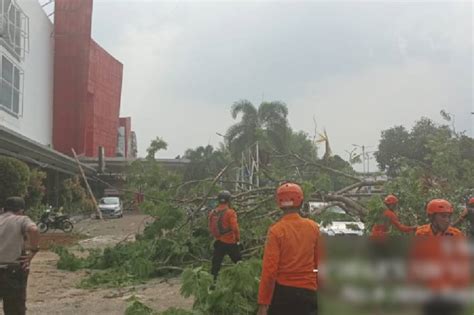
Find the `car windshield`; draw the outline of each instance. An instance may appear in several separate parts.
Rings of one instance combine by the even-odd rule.
[[[100,200],[100,204],[107,205],[115,205],[119,204],[119,198],[115,197],[106,197],[108,198],[103,198]]]
[[[319,215],[318,214],[318,219],[322,226],[326,226],[331,224],[333,222],[354,222],[358,221],[357,219],[350,215],[345,212],[344,210],[337,206],[336,206],[328,208],[324,211]]]

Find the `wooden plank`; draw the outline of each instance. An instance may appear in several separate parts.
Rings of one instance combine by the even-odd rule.
[[[74,157],[77,163],[82,177],[84,181],[89,194],[93,202],[97,216],[102,220],[103,220],[102,214],[99,208],[96,200],[94,195],[93,194],[90,186],[83,170],[80,162],[74,149],[72,147],[71,151],[72,150]]]

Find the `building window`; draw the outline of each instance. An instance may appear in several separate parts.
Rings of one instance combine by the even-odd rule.
[[[116,156],[119,157],[125,157],[126,150],[125,149],[125,138],[126,134],[125,129],[122,125],[118,129],[118,136],[117,140],[118,140],[116,152]]]
[[[29,19],[24,13],[18,5],[15,0],[0,0],[0,44],[8,50],[18,61],[23,60],[25,54],[29,49],[29,43],[28,39],[29,29]]]
[[[22,88],[23,74],[21,70],[10,60],[6,56],[1,56],[0,69],[0,108],[12,114],[17,117],[22,116]]]

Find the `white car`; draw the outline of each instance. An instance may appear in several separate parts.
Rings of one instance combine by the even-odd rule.
[[[330,236],[340,236],[345,235],[362,236],[364,235],[365,225],[364,223],[349,216],[344,210],[337,206],[335,206],[325,209],[321,215],[322,217],[326,216],[333,217],[326,225],[324,217],[320,225],[320,229],[321,233]]]
[[[104,217],[115,218],[119,218],[123,217],[123,206],[122,202],[119,197],[105,197],[100,199],[99,204],[99,209]]]
[[[331,236],[347,235],[362,236],[364,235],[365,226],[363,222],[351,221],[333,221],[328,225],[321,228],[321,232],[326,235]]]

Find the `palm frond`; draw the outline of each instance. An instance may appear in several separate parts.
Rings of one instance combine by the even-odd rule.
[[[246,100],[239,100],[233,104],[231,110],[231,114],[233,119],[236,119],[239,114],[242,113],[244,117],[243,116],[243,121],[245,116],[248,120],[252,117],[257,117],[258,115],[257,116],[258,113],[256,108],[250,101]]]
[[[238,137],[246,131],[247,127],[246,125],[241,122],[240,122],[229,127],[226,133],[225,139],[226,138],[230,143],[234,139]]]

